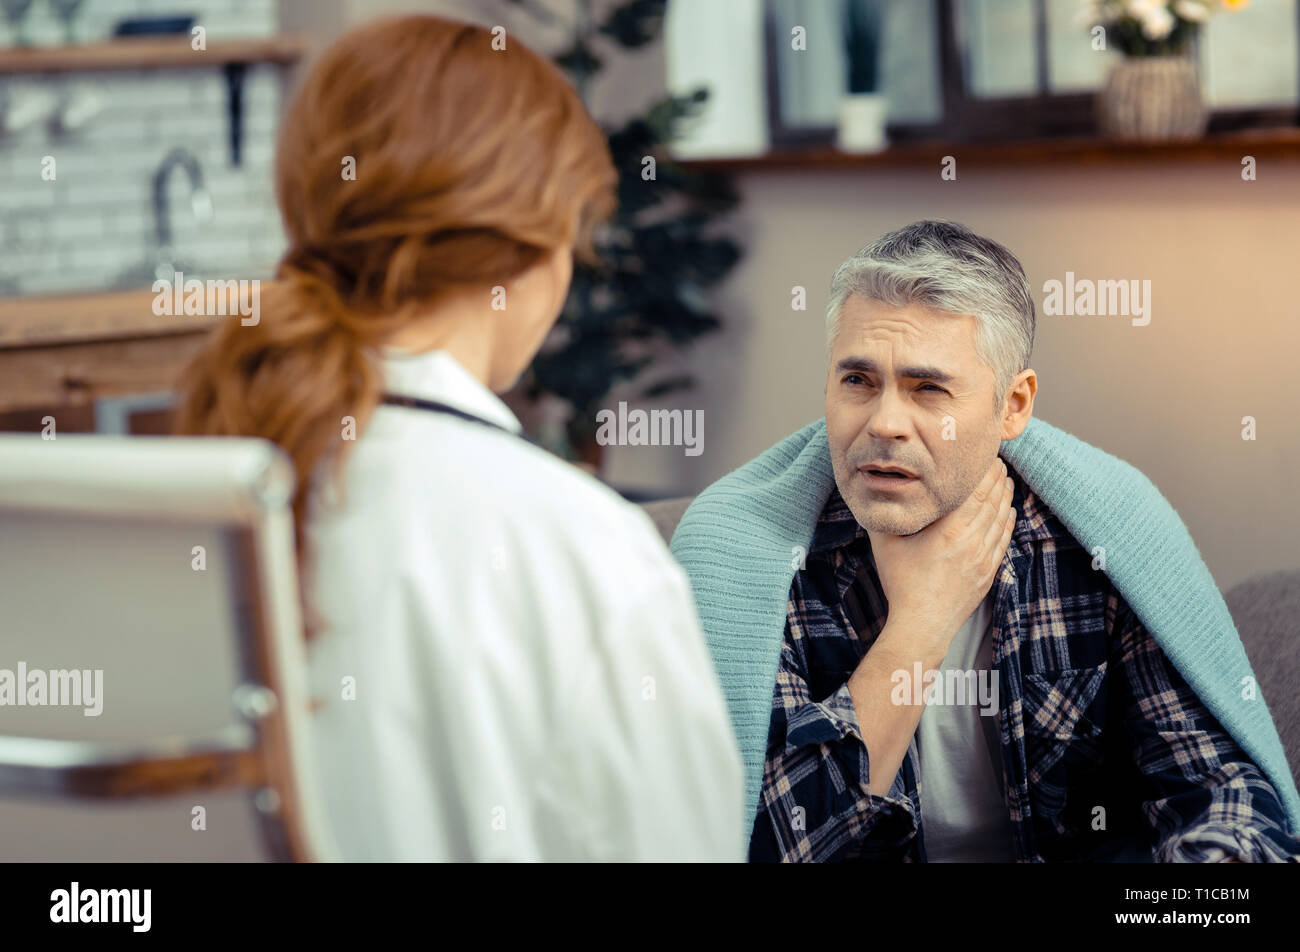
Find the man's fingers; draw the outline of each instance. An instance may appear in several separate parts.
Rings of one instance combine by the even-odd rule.
[[[977,492],[982,500],[991,496],[995,497],[999,481],[1007,475],[1003,461],[999,458],[995,458],[977,488]]]
[[[1014,524],[1014,520],[1007,517],[1016,510],[1011,509],[1011,499],[1015,498],[1014,489],[1004,483],[1002,487],[1002,492],[998,494],[995,518],[989,520],[988,530],[984,537],[984,546],[997,546],[998,558],[1006,549],[1006,543],[1009,539],[1010,527]]]
[[[1005,518],[999,520],[999,531],[998,542],[990,556],[992,578],[996,578],[998,569],[1007,550],[1013,532],[1016,514],[1014,509],[1010,509]]]
[[[986,543],[986,535],[996,523],[999,512],[1004,508],[1005,488],[1005,481],[1004,465],[1000,459],[996,459],[973,494],[970,503],[976,508],[968,514],[969,522],[974,538]]]

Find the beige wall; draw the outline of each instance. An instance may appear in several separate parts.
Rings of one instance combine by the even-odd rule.
[[[1258,572],[1300,567],[1300,424],[1295,406],[1295,360],[1300,348],[1300,303],[1293,288],[1300,264],[1300,161],[1261,160],[1258,182],[1242,182],[1236,158],[1175,165],[1136,163],[1084,168],[1065,165],[963,169],[958,149],[958,180],[942,183],[936,169],[846,172],[750,172],[740,178],[745,201],[736,232],[747,247],[746,259],[717,297],[728,325],[725,333],[696,349],[690,361],[705,378],[698,391],[676,404],[705,410],[705,452],[694,460],[664,448],[618,449],[609,468],[613,479],[697,490],[824,412],[824,310],[830,276],[839,263],[877,235],[918,218],[953,218],[1008,245],[1026,267],[1040,310],[1032,363],[1040,382],[1035,415],[1141,468],[1179,511],[1222,588]],[[1135,328],[1126,317],[1042,316],[1043,282],[1070,271],[1080,278],[1152,280],[1151,324]],[[791,286],[808,287],[808,311],[791,311]],[[1258,440],[1241,440],[1242,416],[1257,420]]]

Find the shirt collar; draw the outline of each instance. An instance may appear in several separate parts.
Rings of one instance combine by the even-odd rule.
[[[1007,463],[1008,473],[1014,483],[1012,505],[1017,514],[1008,550],[1027,551],[1031,543],[1046,539],[1068,537],[1068,533],[1047,506],[1033,494],[1013,466]],[[858,543],[865,547],[870,547],[866,530],[859,524],[839,492],[838,487],[833,485],[831,493],[815,528],[808,555],[823,554]]]
[[[447,351],[439,350],[416,353],[392,347],[385,347],[375,352],[384,376],[386,392],[396,395],[414,397],[440,402],[497,425],[517,434],[522,431],[522,425],[515,415],[504,403]]]

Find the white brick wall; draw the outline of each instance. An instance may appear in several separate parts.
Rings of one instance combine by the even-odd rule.
[[[92,91],[102,98],[103,110],[75,133],[59,133],[43,120],[15,135],[0,135],[0,296],[104,290],[124,286],[124,276],[155,260],[152,175],[171,148],[186,147],[197,157],[213,202],[213,219],[200,225],[190,209],[188,177],[179,168],[172,173],[169,191],[174,253],[199,276],[269,277],[285,246],[272,188],[273,147],[282,100],[282,74],[276,66],[254,65],[245,76],[241,167],[230,166],[226,83],[221,68],[62,74],[55,76],[0,76],[0,100],[55,103],[61,97]],[[273,35],[278,29],[275,0],[89,0],[78,17],[79,40],[107,39],[118,19],[194,10],[210,41],[236,37]],[[61,42],[62,30],[45,3],[37,3],[30,14],[28,35],[35,43]],[[42,181],[42,159],[49,154],[56,160],[56,180]],[[0,47],[10,43],[9,28],[0,22]]]

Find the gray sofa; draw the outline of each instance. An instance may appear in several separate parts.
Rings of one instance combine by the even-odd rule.
[[[1223,594],[1236,625],[1259,683],[1261,694],[1266,698],[1284,747],[1293,777],[1300,779],[1300,685],[1300,570],[1284,570],[1248,578]],[[684,497],[642,504],[665,540],[669,540],[692,497]]]

